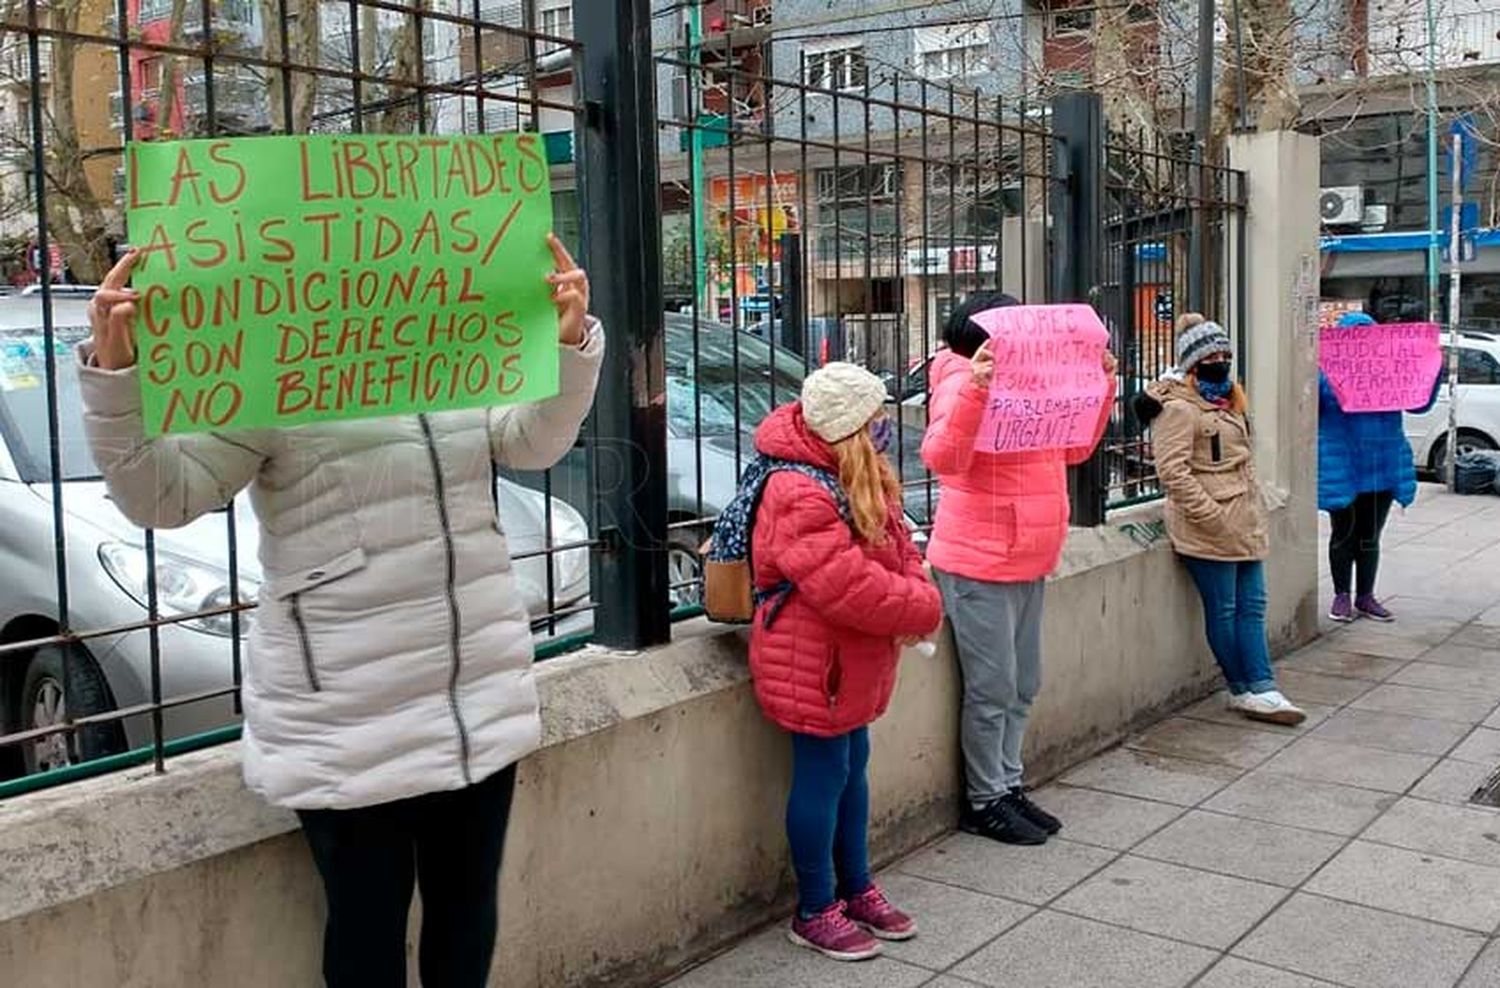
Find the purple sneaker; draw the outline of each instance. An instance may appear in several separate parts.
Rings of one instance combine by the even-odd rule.
[[[841,961],[858,961],[877,957],[881,952],[881,943],[846,916],[844,903],[837,902],[820,913],[804,921],[800,916],[794,917],[788,937],[793,944],[814,950],[830,958]]]
[[[1335,594],[1329,613],[1329,618],[1335,622],[1344,623],[1352,623],[1356,618],[1350,595],[1346,593]]]
[[[865,929],[878,939],[898,941],[910,939],[917,934],[916,921],[892,905],[878,885],[872,884],[868,889],[848,901],[846,910],[848,918]]]
[[[1360,615],[1382,623],[1389,623],[1395,621],[1395,616],[1387,609],[1371,594],[1358,597],[1355,602],[1355,607]]]

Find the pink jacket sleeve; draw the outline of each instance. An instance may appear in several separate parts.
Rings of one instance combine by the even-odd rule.
[[[931,393],[928,406],[929,421],[922,445],[922,458],[929,470],[938,475],[952,475],[966,473],[972,461],[975,440],[984,415],[987,392],[977,386],[965,375],[955,375],[942,383]]]
[[[768,479],[756,524],[772,523],[769,549],[780,572],[828,623],[873,635],[906,636],[930,634],[941,622],[941,604],[938,592],[924,574],[892,571],[866,555],[829,495],[811,479],[783,471]]]

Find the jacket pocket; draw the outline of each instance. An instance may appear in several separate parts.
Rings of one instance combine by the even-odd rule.
[[[1206,493],[1218,503],[1223,503],[1237,499],[1250,490],[1247,478],[1239,471],[1232,472],[1201,472],[1198,478]]]
[[[364,568],[368,562],[362,548],[355,547],[321,564],[310,566],[285,574],[276,574],[267,584],[267,596],[283,608],[289,633],[280,635],[284,649],[295,651],[295,657],[284,655],[280,663],[280,679],[289,687],[294,684],[318,693],[324,688],[320,671],[325,665],[318,651],[320,623],[310,612],[316,610],[320,597],[329,585]]]

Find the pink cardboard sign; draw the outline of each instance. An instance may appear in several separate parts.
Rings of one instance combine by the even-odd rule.
[[[989,310],[973,318],[988,333],[996,365],[987,407],[974,447],[981,452],[1013,452],[1050,449],[1068,449],[1092,445],[1110,384],[1102,365],[1102,354],[1109,341],[1108,332],[1091,306],[1080,304],[1008,306]]]
[[[1351,327],[1323,327],[1320,332],[1319,363],[1333,390],[1341,408],[1347,412],[1397,411],[1423,407],[1428,403],[1442,364],[1439,326],[1434,323],[1367,324]]]

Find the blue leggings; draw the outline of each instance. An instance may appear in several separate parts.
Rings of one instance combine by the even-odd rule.
[[[869,792],[866,771],[870,751],[868,728],[860,728],[844,735],[826,738],[794,733],[792,737],[794,757],[793,779],[786,812],[786,827],[799,889],[799,913],[806,919],[828,908],[837,898],[847,898],[865,891],[870,885],[867,839]]]

